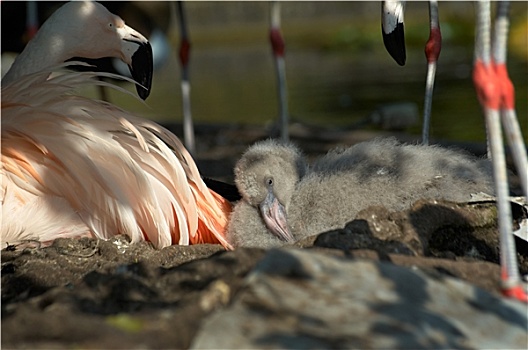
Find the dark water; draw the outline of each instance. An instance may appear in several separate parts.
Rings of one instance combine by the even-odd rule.
[[[415,52],[419,62],[409,62],[407,67],[398,67],[393,62],[383,63],[378,57],[368,54],[362,57],[337,53],[330,53],[305,50],[296,52],[289,52],[286,60],[289,107],[292,120],[328,126],[349,126],[365,118],[380,105],[401,102],[411,102],[416,104],[421,119],[423,104],[426,67],[421,52]],[[193,116],[197,122],[266,124],[275,122],[278,113],[276,84],[273,67],[267,47],[257,48],[249,49],[211,52],[206,50],[194,54],[192,77],[192,106]],[[485,139],[483,120],[471,80],[471,52],[460,50],[452,53],[453,59],[450,63],[444,56],[439,64],[434,96],[431,133],[433,137],[480,141]],[[163,91],[154,91],[149,104],[160,103],[154,118],[161,120],[181,120],[181,110],[178,71],[174,71],[157,79],[155,88],[165,85]],[[527,73],[517,66],[519,73],[513,72],[517,90],[517,112],[525,131],[527,114],[526,83],[519,78]],[[409,128],[408,132],[419,133],[421,121]]]
[[[407,64],[403,67],[398,66],[385,51],[380,34],[379,4],[343,3],[317,3],[305,6],[297,3],[285,3],[283,7],[283,32],[286,42],[286,61],[289,108],[292,120],[329,127],[351,127],[372,113],[378,106],[392,103],[409,102],[415,104],[419,114],[417,122],[405,129],[412,134],[420,134],[426,70],[423,46],[428,36],[427,3],[411,3],[407,5],[406,19],[407,47]],[[242,4],[238,3],[212,4],[189,3],[187,7],[192,45],[191,58],[192,110],[194,119],[200,123],[248,123],[264,125],[275,122],[278,114],[276,82],[272,57],[268,41],[267,3]],[[444,41],[437,72],[433,106],[431,134],[433,138],[473,141],[485,141],[484,123],[471,80],[473,53],[473,4],[465,2],[439,4]],[[526,41],[528,3],[514,3],[509,60],[510,74],[517,90],[517,111],[526,139],[528,132],[528,45]],[[152,96],[148,100],[151,110],[135,104],[131,107],[157,120],[181,121],[180,67],[173,53],[166,64],[155,73]],[[172,32],[172,41],[178,45],[177,30]]]

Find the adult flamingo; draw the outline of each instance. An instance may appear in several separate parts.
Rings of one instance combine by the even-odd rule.
[[[72,72],[48,78],[56,69],[70,67],[72,63],[59,63],[74,57],[118,57],[128,64],[135,79],[139,79],[138,94],[145,99],[148,95],[152,70],[152,54],[147,40],[100,4],[93,2],[71,2],[64,5],[51,16],[17,59],[2,81],[2,148],[0,201],[2,205],[1,241],[3,246],[30,240],[48,243],[59,237],[91,236],[106,239],[116,234],[127,234],[133,241],[150,240],[158,249],[172,244],[219,243],[230,249],[223,236],[230,207],[229,202],[207,188],[203,182],[192,158],[178,138],[156,123],[135,116],[111,104],[75,95],[73,91],[82,86],[97,84],[124,90],[96,79],[100,76],[119,78],[110,73]]]
[[[502,285],[505,295],[527,302],[528,298],[526,288],[521,281],[517,264],[514,239],[512,235],[512,227],[511,210],[508,198],[509,193],[501,125],[505,128],[506,137],[510,146],[516,167],[520,177],[525,197],[528,198],[528,158],[515,111],[514,100],[514,89],[507,72],[506,64],[506,44],[509,26],[509,1],[498,2],[495,26],[495,36],[491,39],[491,15],[490,2],[482,0],[476,3],[476,33],[473,78],[478,98],[484,112],[488,141],[488,154],[493,162],[495,186],[499,216],[499,227],[501,246]],[[403,44],[403,1],[384,1],[382,7],[384,41],[392,43],[386,46],[393,57],[401,64],[401,59],[405,60],[405,50]],[[429,64],[436,61],[440,52],[441,39],[436,1],[430,1],[430,22],[431,34],[426,47],[426,54]],[[428,141],[428,125],[424,125],[424,142]],[[424,117],[424,124],[429,124],[429,119]],[[424,104],[430,107],[430,101]],[[390,35],[394,40],[388,40]]]

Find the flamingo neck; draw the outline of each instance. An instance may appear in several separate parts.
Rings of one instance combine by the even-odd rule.
[[[40,31],[34,39],[30,41],[24,50],[15,60],[13,64],[2,80],[2,84],[10,83],[25,75],[31,74],[61,63],[72,57],[63,49],[67,46],[63,36],[59,34],[51,35],[39,35],[43,31]]]

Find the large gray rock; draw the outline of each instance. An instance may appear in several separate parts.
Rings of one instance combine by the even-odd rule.
[[[377,348],[526,348],[528,341],[528,305],[500,298],[460,280],[440,275],[427,274],[417,269],[411,269],[382,262],[343,259],[301,250],[283,248],[270,251],[246,278],[246,285],[235,297],[231,305],[214,313],[206,320],[192,344],[192,348]]]

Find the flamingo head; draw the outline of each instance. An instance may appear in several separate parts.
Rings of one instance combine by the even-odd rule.
[[[4,77],[4,81],[12,81],[23,75],[32,73],[44,68],[56,65],[68,60],[75,58],[97,59],[107,57],[116,57],[127,64],[135,81],[138,94],[141,98],[146,99],[150,93],[153,69],[153,62],[152,49],[150,43],[141,33],[126,25],[122,19],[108,11],[104,6],[96,2],[88,1],[72,1],[63,5],[48,18],[14,64],[9,73]]]
[[[75,56],[90,58],[115,57],[120,59],[127,64],[134,79],[138,84],[137,89],[138,95],[145,100],[150,92],[153,68],[152,48],[149,42],[141,33],[126,25],[122,19],[108,11],[103,5],[93,1],[81,2],[72,1],[63,6],[72,15],[69,20],[71,37],[76,40],[76,44],[72,42],[72,47],[76,47],[77,52]]]

